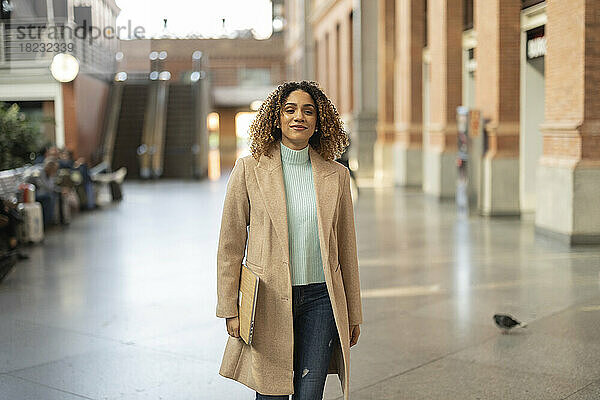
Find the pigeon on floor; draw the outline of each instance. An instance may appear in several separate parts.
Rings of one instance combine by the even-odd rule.
[[[511,316],[506,314],[495,314],[493,317],[495,323],[497,327],[501,329],[503,333],[506,333],[512,329],[518,327],[524,328],[528,325],[526,323],[522,323]]]

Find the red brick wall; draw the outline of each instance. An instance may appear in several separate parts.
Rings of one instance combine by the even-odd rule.
[[[456,132],[446,130],[448,125],[455,126],[455,111],[462,101],[462,12],[463,0],[429,0],[428,11],[428,45],[431,61],[430,108],[430,145],[441,149],[448,148],[456,148]]]
[[[491,119],[486,128],[490,136],[489,145],[489,155],[515,157],[519,152],[520,86],[520,22],[521,0],[478,0],[475,4],[474,21],[478,44],[475,52],[477,64],[476,77],[476,107],[482,111],[483,117]]]
[[[129,72],[150,72],[149,54],[153,51],[166,51],[168,55],[164,63],[163,69],[170,72],[173,80],[179,80],[182,73],[192,70],[192,54],[198,50],[204,52],[208,60],[208,67],[211,73],[211,81],[214,86],[234,86],[238,84],[238,71],[239,67],[254,68],[270,68],[272,84],[277,84],[285,79],[285,55],[282,37],[273,37],[266,40],[240,39],[165,39],[125,41],[121,41],[121,51],[125,54],[118,70]]]
[[[600,161],[600,122],[600,87],[598,83],[600,79],[600,2],[593,0],[555,0],[548,2],[547,9],[548,23],[546,27],[547,46],[546,63],[546,84],[545,123],[543,153],[545,158]]]
[[[87,162],[94,164],[100,160],[93,158],[94,153],[101,145],[102,134],[109,84],[85,74],[80,74],[73,82],[63,83],[62,88],[64,112],[65,147],[73,152],[75,158],[85,157]]]
[[[397,134],[398,138],[405,146],[418,148],[422,147],[422,131],[418,127],[422,122],[422,68],[424,8],[421,0],[396,0],[396,47],[395,62],[396,66],[395,97],[395,123],[402,128]]]
[[[75,105],[77,117],[77,145],[76,150],[79,157],[85,157],[87,161],[96,164],[99,160],[93,158],[94,153],[101,145],[102,133],[106,106],[109,89],[109,84],[88,75],[79,75],[74,82],[75,96]]]
[[[585,26],[584,21],[586,0],[552,0],[547,2],[547,11],[548,23],[545,30],[547,39],[546,70],[546,87],[545,118],[546,122],[557,122],[561,121],[574,123],[582,121],[584,116],[584,60]]]
[[[600,119],[600,1],[596,0],[586,0],[585,5],[586,9],[585,20],[586,37],[585,48],[585,103],[584,116],[586,121]],[[600,133],[596,130],[596,134]]]

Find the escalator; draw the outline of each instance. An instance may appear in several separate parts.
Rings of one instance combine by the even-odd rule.
[[[125,166],[128,172],[126,177],[136,179],[140,178],[140,169],[137,150],[142,142],[142,134],[144,126],[144,115],[147,103],[148,85],[138,84],[128,84],[123,86],[121,98],[121,105],[114,142],[111,166],[113,171]]]
[[[170,84],[167,108],[167,118],[165,134],[164,151],[164,159],[162,177],[169,178],[194,178],[195,150],[197,153],[196,136],[195,99],[194,100],[193,86],[181,84]]]
[[[209,107],[209,98],[208,85],[201,81],[194,84],[173,83],[160,80],[147,82],[127,82],[113,84],[110,91],[104,125],[103,160],[115,171],[122,167],[127,167],[127,177],[135,179],[175,178],[186,179],[207,177],[207,166],[208,142],[206,120]]]

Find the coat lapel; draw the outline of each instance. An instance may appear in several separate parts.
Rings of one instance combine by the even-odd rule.
[[[260,191],[266,208],[282,246],[285,259],[289,264],[289,248],[288,235],[287,212],[280,146],[279,143],[273,148],[271,156],[261,156],[258,163],[254,169]],[[318,152],[309,146],[309,155],[311,162],[315,190],[320,244],[323,261],[327,263],[329,237],[337,200],[339,185],[336,170],[333,165],[324,160]]]
[[[289,263],[289,249],[288,234],[287,213],[284,182],[281,161],[280,147],[277,144],[274,148],[270,157],[266,156],[261,156],[258,163],[255,168],[255,173],[260,191],[267,211],[273,224],[275,230],[283,248],[284,260]]]
[[[329,263],[329,237],[333,224],[333,218],[337,201],[339,186],[339,182],[336,170],[332,164],[328,162],[315,150],[309,146],[309,154],[312,167],[316,198],[319,234],[320,243],[323,266]]]

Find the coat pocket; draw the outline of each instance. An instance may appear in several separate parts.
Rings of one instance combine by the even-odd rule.
[[[247,265],[250,270],[259,274],[262,274],[263,272],[263,267],[253,262],[246,260],[245,264]]]
[[[339,262],[334,270],[334,272],[337,272],[339,269],[341,265],[340,264]]]

